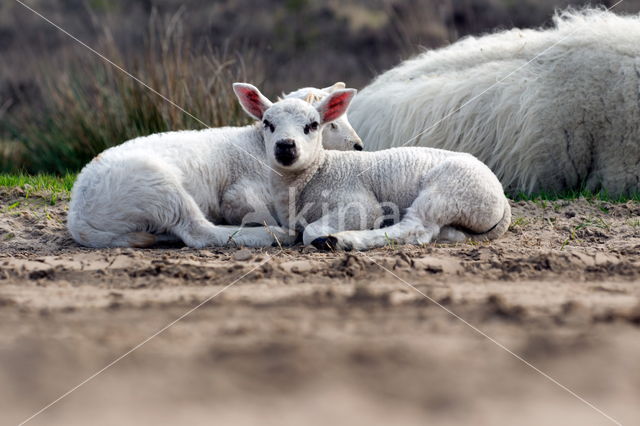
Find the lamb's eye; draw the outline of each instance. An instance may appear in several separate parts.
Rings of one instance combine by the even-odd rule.
[[[336,130],[337,129],[337,125],[334,123],[330,123],[330,127],[332,130]]]
[[[275,131],[275,126],[267,120],[264,120],[263,123],[265,128],[269,128],[272,133]]]
[[[312,122],[304,127],[304,132],[305,134],[309,134],[310,131],[315,131],[317,130],[319,125],[318,124],[317,122]]]

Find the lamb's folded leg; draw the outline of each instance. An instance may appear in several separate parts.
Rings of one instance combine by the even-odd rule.
[[[296,239],[296,235],[288,230],[280,227],[270,226],[253,227],[231,226],[216,226],[218,235],[222,238],[226,240],[227,244],[236,244],[241,246],[254,247],[268,247],[276,244],[286,246],[293,245]]]
[[[289,245],[293,244],[296,237],[283,228],[265,226],[259,227],[225,226],[215,225],[208,221],[195,203],[188,194],[184,195],[181,205],[181,213],[176,225],[170,229],[171,233],[178,236],[190,247],[201,248],[208,246],[224,246],[233,244],[251,247],[268,247],[274,244]]]

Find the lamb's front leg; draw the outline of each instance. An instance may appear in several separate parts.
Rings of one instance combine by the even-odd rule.
[[[330,234],[338,232],[338,229],[333,226],[329,217],[326,216],[321,219],[306,226],[303,233],[303,245],[312,245],[319,249],[330,249],[331,247],[330,243],[326,240]]]
[[[431,242],[439,233],[440,227],[434,224],[428,225],[424,225],[418,220],[405,217],[402,221],[389,227],[371,230],[356,230],[339,232],[325,235],[316,239],[312,243],[316,248],[321,249],[350,250],[366,250],[393,244],[425,244]]]
[[[344,245],[335,238],[338,235],[348,234],[350,232],[356,232],[355,238],[358,239],[359,233],[371,231],[344,231],[352,229],[368,229],[375,225],[377,219],[383,215],[383,209],[373,200],[364,199],[359,199],[336,209],[326,214],[320,219],[306,226],[303,235],[303,243],[306,245],[312,245],[321,250],[343,249],[348,250],[354,248],[358,249],[363,245],[358,242],[353,246],[348,242]]]

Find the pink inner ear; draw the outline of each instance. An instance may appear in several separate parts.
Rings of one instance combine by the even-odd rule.
[[[323,116],[323,122],[327,122],[332,121],[338,118],[345,112],[348,107],[348,101],[352,95],[347,92],[334,96],[332,96],[329,101]]]
[[[263,108],[263,104],[258,93],[248,88],[239,88],[242,95],[243,102],[243,106],[253,115],[259,118],[261,118],[264,112]]]

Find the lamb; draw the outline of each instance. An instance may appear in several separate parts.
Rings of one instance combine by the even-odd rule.
[[[234,87],[244,109],[252,117],[266,123],[263,132],[266,158],[272,169],[270,173],[271,191],[279,224],[303,233],[303,242],[320,248],[364,250],[388,244],[390,240],[408,244],[428,243],[436,239],[458,241],[468,239],[485,240],[497,238],[506,232],[511,220],[510,206],[499,181],[487,166],[469,154],[426,148],[411,147],[364,153],[327,151],[322,148],[321,133],[324,127],[344,114],[355,93],[353,89],[336,90],[314,107],[297,99],[289,99],[273,104],[252,85],[237,83]],[[383,228],[387,219],[393,219],[394,224]]]
[[[619,16],[607,11],[590,9],[581,11],[568,10],[557,15],[552,29],[530,30],[516,29],[478,37],[468,37],[448,47],[426,52],[382,74],[358,94],[349,111],[349,118],[370,151],[408,145],[432,147],[471,153],[487,164],[497,175],[509,194],[574,191],[584,189],[596,192],[601,190],[613,196],[628,195],[640,192],[640,15]]]
[[[163,133],[135,139],[107,150],[92,160],[80,173],[73,188],[67,224],[70,233],[76,242],[87,247],[147,247],[159,241],[181,239],[187,246],[198,248],[210,245],[224,245],[231,242],[248,246],[268,246],[275,242],[290,243],[292,239],[288,232],[276,226],[270,213],[271,201],[268,192],[268,166],[261,160],[265,155],[260,122],[249,126]],[[328,149],[362,149],[362,144],[346,118],[342,118],[323,131],[322,142]],[[337,83],[331,87],[323,89],[305,88],[286,96],[316,102],[336,90],[344,88],[344,83]],[[219,226],[224,224],[237,225],[269,225],[272,227]]]

